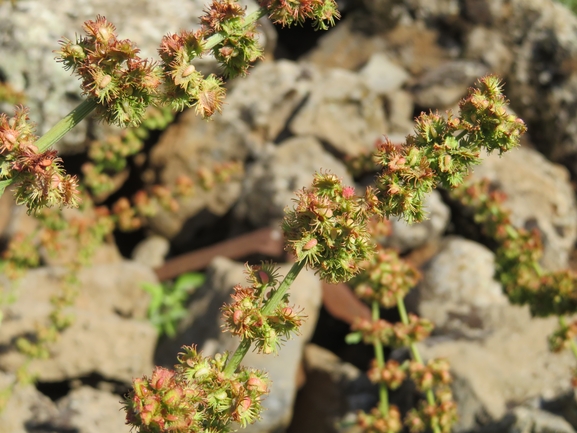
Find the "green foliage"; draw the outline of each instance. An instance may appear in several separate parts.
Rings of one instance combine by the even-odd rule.
[[[148,310],[148,316],[153,325],[157,328],[160,335],[166,335],[171,338],[176,335],[176,327],[179,321],[186,315],[187,311],[185,307],[186,300],[190,294],[204,283],[205,277],[202,273],[186,273],[179,276],[174,283],[162,283],[157,284],[149,283],[143,283],[142,288],[152,295]]]
[[[564,5],[569,9],[575,14],[577,14],[577,0],[556,0],[560,3]]]

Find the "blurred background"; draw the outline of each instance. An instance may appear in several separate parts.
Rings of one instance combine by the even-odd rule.
[[[504,192],[514,225],[539,231],[545,251],[540,264],[549,271],[575,267],[577,146],[577,23],[574,1],[522,0],[339,0],[341,18],[329,32],[314,31],[309,25],[288,29],[260,20],[259,37],[266,55],[245,76],[228,82],[224,111],[205,122],[190,110],[177,114],[161,109],[150,110],[142,127],[122,130],[88,119],[64,137],[57,147],[67,171],[80,177],[84,199],[80,210],[49,210],[33,218],[6,193],[0,198],[1,304],[0,346],[0,433],[41,432],[81,433],[128,432],[119,401],[135,377],[151,374],[154,365],[172,366],[181,345],[197,344],[206,355],[235,348],[234,339],[220,332],[219,309],[235,284],[244,283],[244,264],[274,259],[286,274],[291,259],[284,255],[280,222],[296,191],[310,184],[315,171],[329,170],[359,190],[373,181],[376,172],[369,155],[383,136],[400,145],[413,130],[414,118],[423,112],[454,110],[478,78],[491,73],[501,77],[511,110],[529,126],[520,148],[502,157],[493,154],[474,170],[473,178],[488,178],[492,186]],[[557,324],[555,318],[532,318],[527,307],[511,306],[494,278],[494,246],[484,238],[470,215],[442,191],[433,193],[427,201],[429,220],[410,226],[394,219],[383,245],[395,248],[420,269],[424,277],[406,299],[409,309],[433,320],[437,329],[421,347],[425,358],[444,357],[450,361],[454,380],[452,385],[460,416],[454,432],[576,432],[577,409],[570,376],[575,363],[568,352],[552,354],[546,340]],[[262,421],[247,428],[252,432],[320,433],[357,431],[351,423],[357,410],[371,410],[379,396],[364,374],[373,356],[371,347],[344,343],[353,319],[369,312],[346,285],[328,287],[309,271],[297,279],[291,299],[308,317],[299,337],[287,342],[277,358],[250,354],[243,364],[267,369],[274,383]],[[0,111],[10,116],[18,103],[27,106],[40,136],[82,101],[79,83],[54,60],[59,40],[82,34],[82,23],[101,14],[116,25],[120,37],[135,41],[144,57],[154,57],[162,35],[196,27],[204,6],[203,0],[128,1],[96,0],[0,1]],[[407,382],[391,398],[405,412],[423,397]],[[208,55],[195,65],[205,73],[220,73],[216,62]],[[408,350],[387,351],[388,358],[407,360]],[[394,310],[381,312],[388,321],[399,320]],[[257,9],[256,1],[246,0],[248,12]]]

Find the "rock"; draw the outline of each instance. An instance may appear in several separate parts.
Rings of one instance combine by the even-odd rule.
[[[356,156],[371,149],[378,138],[387,131],[385,120],[385,115],[380,98],[364,84],[363,80],[353,73],[342,69],[331,69],[320,75],[318,81],[314,82],[310,96],[289,123],[289,130],[296,135],[311,135],[327,143],[341,155]]]
[[[473,179],[487,178],[508,196],[503,206],[511,211],[512,222],[516,227],[537,228],[541,234],[544,250],[542,265],[549,270],[556,270],[566,268],[568,263],[568,257],[577,237],[577,210],[573,190],[569,181],[569,175],[565,169],[548,161],[536,151],[524,147],[507,153],[500,157],[496,154],[485,158],[482,164],[474,168]]]
[[[417,248],[429,243],[438,242],[446,229],[450,219],[450,209],[444,203],[438,191],[432,191],[425,201],[425,206],[427,214],[427,219],[421,223],[409,224],[402,219],[396,218],[391,218],[392,230],[391,235],[383,240],[384,245],[395,248],[403,252]]]
[[[123,262],[86,268],[78,272],[79,286],[73,286],[79,293],[72,306],[64,311],[74,319],[73,324],[62,332],[56,342],[50,346],[51,358],[42,360],[34,359],[29,365],[29,371],[34,374],[42,381],[59,381],[96,373],[108,379],[130,383],[133,377],[140,376],[152,369],[152,358],[157,337],[156,329],[145,319],[150,296],[140,287],[140,283],[157,281],[151,269],[133,262]],[[15,302],[9,305],[3,322],[0,342],[6,349],[0,356],[0,368],[14,372],[27,359],[13,348],[12,343],[18,337],[35,332],[36,326],[44,324],[53,309],[50,299],[64,290],[62,278],[68,273],[64,268],[39,268],[29,272],[12,287],[6,281],[3,286],[16,297]]]
[[[577,109],[577,17],[559,2],[544,2],[537,0],[515,0],[507,4],[500,2],[486,2],[491,10],[505,46],[510,47],[514,55],[514,59],[510,74],[506,77],[507,95],[516,114],[527,123],[531,138],[536,147],[552,159],[568,166],[573,173],[577,173],[576,157],[577,149],[577,131],[574,120],[574,114]]]
[[[258,147],[251,150],[256,154],[267,141],[275,142],[286,127],[287,122],[311,91],[313,79],[320,73],[313,65],[296,63],[286,60],[281,60],[274,62],[266,62],[258,64],[247,77],[235,81],[233,89],[226,98],[227,105],[224,110],[227,117],[241,119],[248,127],[252,138]]]
[[[255,163],[248,172],[243,184],[243,191],[235,210],[236,218],[246,219],[256,227],[272,224],[276,224],[283,218],[285,207],[291,206],[295,197],[295,191],[311,185],[314,173],[321,171],[329,171],[340,177],[345,185],[355,185],[343,164],[323,149],[320,143],[314,137],[293,137],[283,142],[277,147],[269,147],[260,160]]]
[[[513,53],[510,46],[507,45],[502,34],[494,29],[490,29],[483,26],[477,26],[467,33],[463,48],[465,57],[469,59],[480,60],[487,65],[490,71],[500,76],[505,77],[509,74],[514,60]],[[486,48],[491,46],[491,50]]]
[[[170,249],[170,242],[165,238],[157,235],[153,235],[144,239],[144,240],[137,244],[132,253],[132,259],[136,262],[151,268],[158,268],[162,266]]]
[[[179,177],[183,175],[196,180],[200,169],[212,171],[219,165],[232,162],[243,163],[249,154],[248,130],[242,122],[226,114],[218,115],[211,121],[206,121],[196,116],[193,110],[188,110],[181,115],[178,121],[165,131],[151,153],[151,166],[156,172],[156,182],[173,189]],[[219,183],[207,190],[195,185],[194,193],[190,196],[179,198],[179,207],[175,212],[162,209],[155,215],[149,219],[150,226],[154,232],[172,241],[175,247],[182,247],[195,238],[199,230],[209,225],[230,210],[240,193],[240,181],[234,177],[223,183]]]
[[[436,68],[453,59],[453,57],[447,49],[437,43],[441,36],[440,31],[427,27],[421,23],[400,24],[381,36],[386,40],[387,53],[400,65],[412,75],[418,76],[428,71]]]
[[[375,386],[370,382],[364,373],[352,365],[341,360],[331,352],[313,344],[309,344],[305,347],[304,364],[306,379],[304,386],[300,391],[295,406],[295,415],[287,433],[335,433],[341,430],[337,427],[344,419],[353,418],[358,410],[368,411],[377,404],[378,399]]]
[[[528,307],[506,306],[499,316],[499,327],[481,341],[469,340],[448,340],[444,337],[432,338],[419,346],[424,359],[442,357],[449,361],[453,375],[458,379],[466,381],[472,395],[477,397],[482,412],[487,412],[489,419],[497,420],[503,417],[510,406],[534,398],[550,399],[567,391],[570,387],[570,377],[575,361],[569,350],[554,355],[548,348],[548,336],[558,327],[557,318],[531,318]]]
[[[165,34],[191,28],[202,14],[206,1],[196,0],[183,4],[177,0],[170,0],[162,4],[148,0],[140,2],[137,8],[126,8],[111,0],[101,0],[89,2],[79,0],[45,1],[32,0],[27,2],[1,2],[0,15],[11,19],[0,22],[0,32],[3,36],[0,46],[0,56],[3,60],[0,74],[15,90],[25,92],[27,96],[26,104],[31,110],[31,119],[38,124],[38,135],[42,135],[80,103],[81,90],[77,79],[70,76],[70,72],[64,70],[51,53],[59,48],[58,41],[64,36],[74,40],[76,34],[83,34],[82,25],[85,20],[96,20],[97,13],[104,16],[117,26],[120,38],[130,38],[140,47],[142,57],[158,58],[156,51],[161,39]],[[83,150],[82,146],[89,136],[99,136],[101,127],[96,121],[81,123],[65,136],[57,146],[60,151],[77,153]],[[206,68],[215,68],[214,58],[202,59]],[[257,6],[249,0],[243,4],[251,4],[251,11]]]
[[[398,90],[388,93],[384,98],[387,107],[388,121],[390,132],[387,136],[392,142],[404,142],[406,136],[412,133],[414,128],[413,113],[414,115],[414,103],[412,95],[408,92],[404,90]]]
[[[487,74],[488,70],[485,66],[477,62],[462,60],[457,60],[446,62],[427,72],[422,76],[418,80],[412,89],[415,102],[419,107],[430,109],[448,109],[453,107],[462,97],[466,96],[468,88],[480,77]]]
[[[58,411],[55,405],[48,397],[41,393],[32,385],[25,385],[17,384],[15,375],[0,371],[0,389],[3,393],[8,390],[7,394],[3,394],[1,398],[7,398],[6,405],[0,413],[0,433],[29,433],[34,427],[44,425],[54,418],[58,417]],[[14,388],[9,392],[10,387]]]
[[[87,386],[83,386],[73,390],[66,396],[58,401],[58,408],[60,411],[60,418],[67,418],[67,423],[70,428],[79,433],[99,433],[108,432],[127,433],[131,431],[131,427],[125,424],[125,413],[122,409],[122,404],[118,395],[114,395],[110,393]]]
[[[250,351],[241,364],[254,368],[266,370],[272,382],[271,392],[264,401],[263,419],[247,428],[250,433],[277,431],[286,428],[291,419],[293,404],[297,389],[297,376],[305,344],[310,338],[314,330],[321,301],[321,284],[312,271],[302,271],[290,289],[290,303],[302,308],[307,318],[300,330],[300,335],[294,337],[283,345],[280,350],[280,356],[269,356]],[[207,273],[207,282],[203,287],[196,291],[191,302],[188,315],[179,326],[180,332],[172,342],[167,340],[161,343],[157,352],[157,363],[170,366],[175,363],[177,353],[181,345],[198,344],[205,355],[237,349],[238,340],[227,333],[223,333],[221,328],[220,309],[224,302],[230,302],[230,295],[232,287],[237,284],[245,284],[244,266],[224,258],[216,258],[211,264]],[[281,275],[286,275],[290,265],[281,265],[280,270]]]
[[[386,43],[382,38],[372,37],[365,32],[362,28],[366,16],[358,16],[353,12],[342,20],[335,28],[328,32],[319,39],[318,45],[300,59],[305,62],[311,63],[320,68],[340,68],[353,71],[357,70],[370,60],[373,53],[385,51],[386,47]]]
[[[408,74],[403,68],[392,62],[386,54],[382,53],[374,53],[371,57],[367,64],[358,73],[368,87],[379,96],[384,96],[400,89],[406,84],[409,78]]]
[[[501,325],[501,317],[509,306],[507,297],[503,294],[501,286],[494,278],[495,271],[494,254],[485,247],[472,241],[456,237],[450,237],[443,242],[441,249],[425,269],[422,281],[419,286],[419,314],[433,321],[437,333],[474,338],[482,337],[493,331]]]
[[[521,407],[517,407],[513,411],[498,422],[490,425],[478,430],[478,433],[575,433],[575,431],[567,421],[560,417],[544,411],[535,408]]]

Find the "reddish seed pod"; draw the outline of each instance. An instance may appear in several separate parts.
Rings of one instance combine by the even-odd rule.
[[[265,272],[263,270],[259,270],[258,272],[258,276],[262,284],[268,284],[270,280],[269,275]]]

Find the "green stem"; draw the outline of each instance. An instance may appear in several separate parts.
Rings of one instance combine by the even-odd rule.
[[[379,396],[380,398],[379,409],[384,417],[388,416],[389,412],[389,400],[388,389],[385,383],[379,382]],[[385,361],[383,343],[379,340],[375,340],[373,344],[376,359],[379,370],[383,369],[385,365]],[[374,323],[380,319],[380,314],[379,305],[377,301],[372,301],[372,319]]]
[[[85,118],[96,108],[97,104],[96,100],[92,99],[87,99],[82,102],[66,116],[55,125],[45,134],[36,141],[35,144],[41,153],[48,150],[68,132]]]
[[[577,359],[577,344],[573,338],[569,339],[570,348],[575,358]],[[562,328],[567,328],[565,317],[561,316],[559,316],[559,323]]]
[[[272,293],[272,295],[265,304],[262,310],[262,313],[264,317],[271,315],[283,299],[289,288],[295,280],[298,275],[305,265],[305,260],[301,260],[300,262],[295,262],[277,289]]]
[[[294,263],[289,271],[279,286],[268,300],[262,310],[262,315],[266,317],[272,313],[277,307],[284,297],[289,288],[305,265],[305,261],[304,260]],[[229,360],[224,370],[224,374],[227,376],[231,376],[236,370],[247,353],[251,345],[251,339],[243,339]]]
[[[405,326],[409,324],[409,320],[404,301],[403,297],[399,294],[396,295],[398,310],[402,322]],[[424,363],[417,346],[414,342],[410,344],[410,349],[414,360],[420,364],[424,364]],[[432,388],[426,391],[426,398],[429,405],[434,406],[436,405],[435,398]],[[433,417],[431,421],[434,433],[441,433],[437,418]]]
[[[244,20],[244,27],[248,26],[259,19],[267,15],[267,10],[264,8],[259,8],[259,9],[246,16]],[[215,34],[211,36],[206,40],[204,48],[207,50],[209,50],[213,48],[224,40],[226,36],[226,34],[222,32]]]

